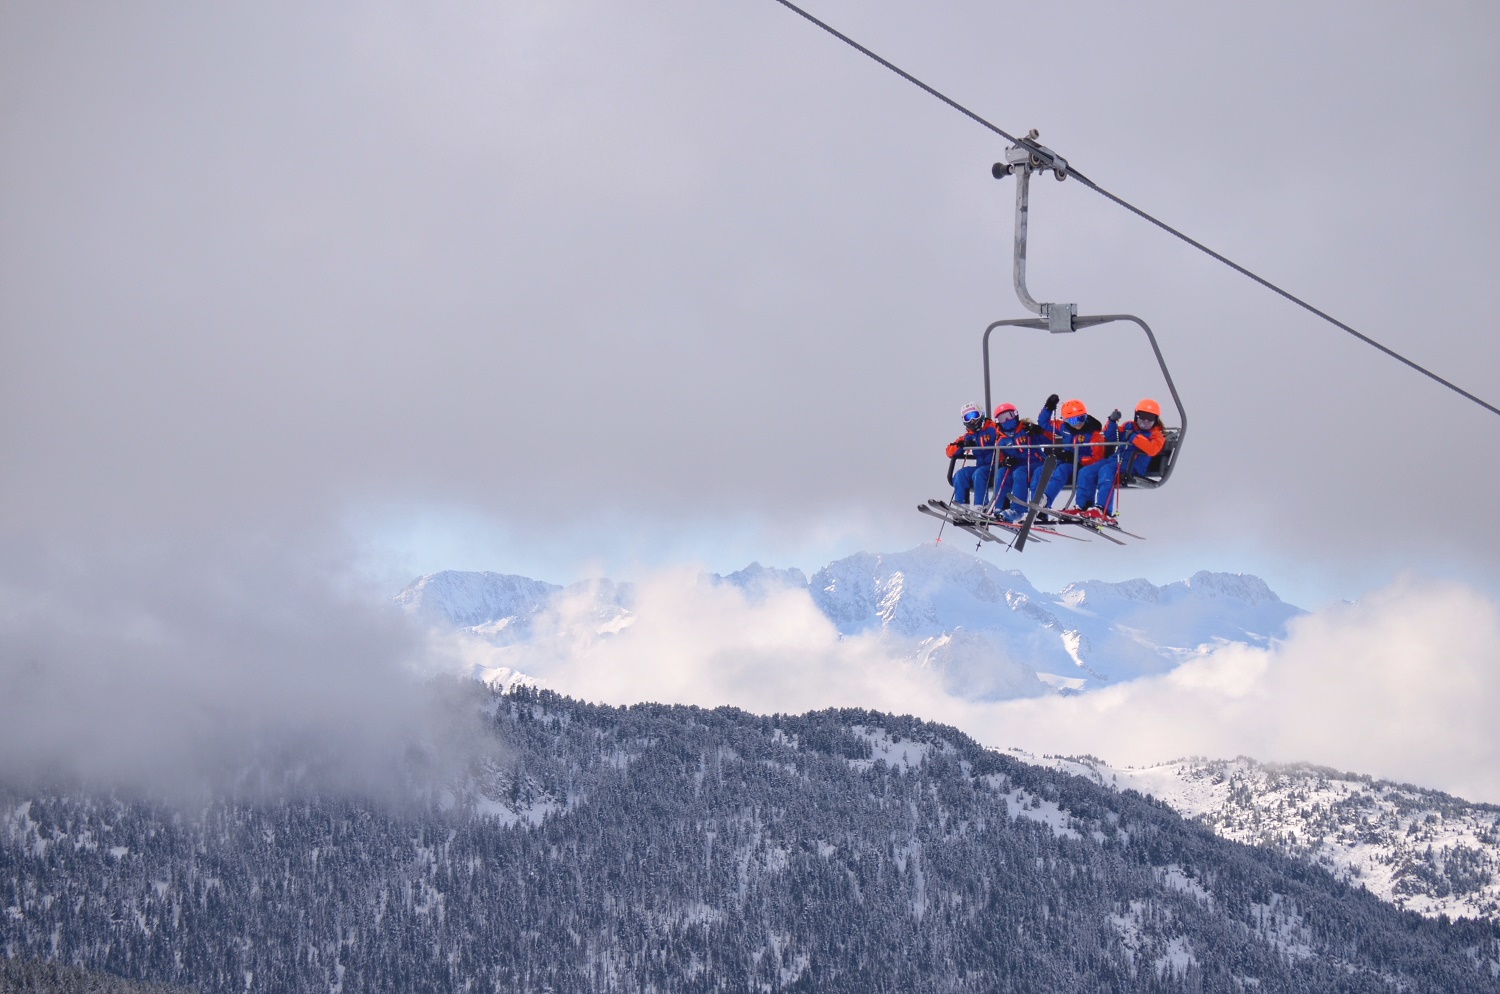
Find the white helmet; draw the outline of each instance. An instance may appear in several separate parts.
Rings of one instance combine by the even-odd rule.
[[[962,408],[961,415],[963,422],[967,425],[972,421],[977,420],[982,422],[984,418],[984,413],[978,404],[968,403]]]

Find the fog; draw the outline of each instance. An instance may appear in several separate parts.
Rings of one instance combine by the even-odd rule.
[[[425,636],[371,591],[362,589],[338,558],[309,546],[293,556],[280,544],[248,541],[187,548],[161,545],[60,551],[11,543],[0,563],[0,776],[11,781],[73,781],[182,800],[224,789],[281,796],[289,788],[391,795],[401,793],[403,771],[439,777],[469,757],[477,727],[442,703],[440,689],[424,683]]]

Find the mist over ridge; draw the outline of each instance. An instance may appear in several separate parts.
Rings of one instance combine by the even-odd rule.
[[[1202,572],[1174,583],[1078,581],[1051,595],[1037,590],[1021,574],[951,548],[921,547],[893,554],[861,553],[831,563],[811,576],[757,566],[721,578],[692,568],[659,571],[629,584],[601,580],[572,585],[517,613],[463,629],[449,616],[445,627],[462,672],[507,684],[527,676],[564,691],[610,702],[653,700],[793,712],[828,706],[862,706],[948,721],[995,747],[1021,746],[1037,753],[1096,754],[1118,763],[1157,763],[1188,755],[1253,756],[1267,761],[1324,763],[1451,791],[1474,799],[1500,801],[1500,749],[1487,713],[1500,705],[1500,680],[1490,662],[1500,635],[1500,610],[1492,599],[1460,583],[1407,575],[1355,602],[1308,613],[1286,603],[1255,576]],[[423,605],[421,579],[399,596],[429,621],[443,619],[440,598]],[[480,574],[452,574],[445,584],[485,586]]]

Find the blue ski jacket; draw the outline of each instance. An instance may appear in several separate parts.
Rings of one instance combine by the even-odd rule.
[[[1120,440],[1131,444],[1120,448],[1122,468],[1138,475],[1148,472],[1152,459],[1162,452],[1166,443],[1166,434],[1159,420],[1149,430],[1143,431],[1132,421],[1121,424],[1119,435]]]
[[[1118,441],[1118,428],[1116,422],[1110,422],[1107,429],[1096,418],[1089,414],[1083,426],[1076,431],[1063,420],[1055,419],[1053,409],[1044,407],[1039,416],[1038,422],[1048,428],[1055,445],[1073,447],[1077,463],[1081,468],[1106,459],[1114,450],[1102,443]]]
[[[1050,434],[1043,426],[1020,419],[1014,432],[1008,433],[997,425],[999,450],[1002,456],[1020,460],[1020,464],[1031,470],[1040,467],[1045,457],[1045,447],[1053,441]]]
[[[999,433],[993,422],[986,420],[980,429],[966,432],[947,446],[946,453],[951,458],[958,455],[966,449],[974,449],[975,466],[986,468],[993,465],[997,449]]]

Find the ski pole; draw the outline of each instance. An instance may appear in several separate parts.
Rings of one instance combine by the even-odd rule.
[[[1008,485],[1013,471],[1012,467],[1007,466],[1004,476],[1001,479],[993,495],[989,499],[986,509],[987,513],[993,514],[999,502],[999,497],[1006,489]]]

